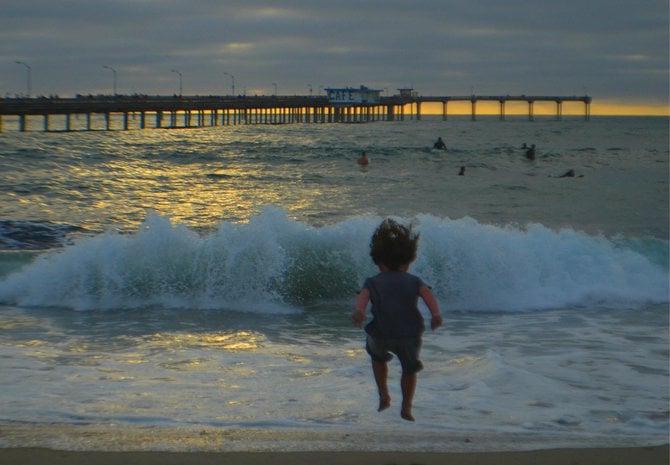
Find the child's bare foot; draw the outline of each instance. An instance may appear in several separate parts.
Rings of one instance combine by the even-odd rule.
[[[406,420],[409,421],[415,421],[415,419],[412,414],[411,412],[411,408],[412,407],[408,408],[403,407],[401,411],[401,417]]]
[[[379,412],[380,412],[389,408],[390,407],[391,399],[389,395],[384,395],[386,396],[380,396],[378,411]]]

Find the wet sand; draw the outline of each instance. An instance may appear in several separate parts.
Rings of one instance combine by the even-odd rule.
[[[10,448],[0,449],[0,464],[5,465],[122,465],[177,465],[186,464],[219,465],[223,464],[248,465],[291,465],[305,463],[324,465],[528,465],[667,465],[669,457],[668,445],[661,446],[617,448],[555,449],[525,451],[455,453],[431,452],[283,452],[140,452],[61,451],[43,448]]]

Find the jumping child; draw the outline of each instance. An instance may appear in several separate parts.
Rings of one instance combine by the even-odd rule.
[[[413,422],[412,403],[417,381],[417,373],[424,367],[419,358],[424,322],[417,306],[419,296],[423,299],[431,314],[431,329],[435,330],[443,323],[437,301],[429,287],[419,278],[407,272],[409,265],[415,260],[419,235],[412,232],[411,228],[400,224],[391,219],[385,219],[373,234],[370,245],[370,254],[380,273],[366,280],[356,299],[355,309],[351,317],[354,324],[360,327],[365,319],[365,312],[368,302],[372,303],[371,312],[374,318],[364,327],[367,334],[366,349],[372,360],[372,368],[379,395],[379,412],[390,407],[390,398],[387,386],[388,363],[392,358],[391,352],[398,357],[402,367],[401,385],[402,397],[401,418]]]

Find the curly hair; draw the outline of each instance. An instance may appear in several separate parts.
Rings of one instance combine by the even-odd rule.
[[[412,227],[400,224],[390,218],[384,220],[377,228],[372,237],[370,244],[370,256],[376,265],[384,264],[391,271],[398,271],[402,266],[410,264],[416,257],[419,234],[412,232]]]

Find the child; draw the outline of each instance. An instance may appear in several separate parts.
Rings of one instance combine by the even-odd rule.
[[[424,367],[418,357],[421,345],[421,338],[424,328],[423,319],[417,307],[418,297],[422,298],[431,313],[431,329],[435,330],[443,323],[437,301],[429,287],[419,278],[407,272],[409,265],[415,260],[419,234],[413,234],[411,229],[390,219],[385,219],[373,234],[370,245],[370,256],[381,272],[366,280],[356,299],[355,309],[351,317],[354,324],[360,327],[365,319],[365,312],[368,302],[371,301],[373,320],[364,327],[367,334],[366,349],[372,360],[372,368],[379,394],[379,412],[386,409],[391,405],[387,385],[388,362],[392,359],[391,352],[397,355],[402,367],[401,386],[403,398],[401,412],[401,418],[410,421],[414,421],[412,414],[412,402],[416,385],[416,374]]]

